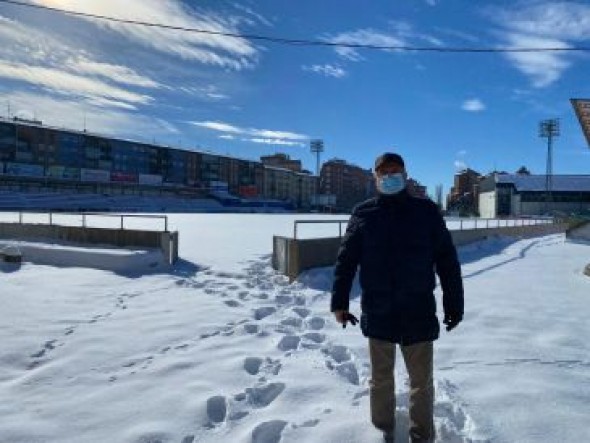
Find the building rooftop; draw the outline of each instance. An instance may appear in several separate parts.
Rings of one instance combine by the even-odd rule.
[[[531,175],[509,174],[500,174],[495,176],[496,183],[504,183],[513,184],[515,188],[518,192],[523,192],[546,191],[546,175]],[[552,182],[551,190],[561,192],[590,192],[590,175],[552,175]]]

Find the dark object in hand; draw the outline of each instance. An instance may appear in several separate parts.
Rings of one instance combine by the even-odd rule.
[[[347,322],[349,322],[354,326],[358,323],[359,319],[349,312],[347,312],[344,320],[343,327],[344,328],[346,328]]]
[[[450,314],[445,314],[443,321],[443,322],[446,326],[446,331],[450,331],[453,329],[462,321],[463,317],[462,315]]]

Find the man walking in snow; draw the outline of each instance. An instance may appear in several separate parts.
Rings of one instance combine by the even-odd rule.
[[[400,349],[410,378],[410,436],[412,443],[434,442],[433,406],[434,402],[433,367],[433,341],[439,337],[440,326],[436,315],[435,286],[435,272],[438,274],[443,294],[444,323],[450,332],[463,318],[463,289],[461,271],[452,239],[438,208],[431,200],[411,196],[406,187],[407,175],[402,157],[394,153],[386,153],[376,158],[374,175],[379,195],[356,206],[351,216],[337,257],[331,301],[331,309],[337,321],[345,326],[348,321],[355,321],[349,312],[349,294],[358,267],[360,267],[361,303],[361,330],[368,337],[372,374],[370,385],[371,422],[383,432],[386,441],[393,441],[395,426],[395,397],[394,366],[396,344]]]

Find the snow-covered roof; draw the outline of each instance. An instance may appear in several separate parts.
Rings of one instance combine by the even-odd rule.
[[[496,176],[496,183],[509,183],[513,184],[517,192],[524,192],[545,191],[546,187],[546,175],[535,175],[505,174]],[[559,192],[590,192],[590,175],[552,175],[551,190]]]

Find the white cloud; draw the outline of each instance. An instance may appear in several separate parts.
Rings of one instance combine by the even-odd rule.
[[[116,32],[130,40],[150,48],[185,59],[230,69],[238,70],[253,66],[259,51],[246,39],[239,37],[172,30],[116,22],[90,18],[83,18],[102,28]],[[122,19],[164,24],[179,27],[222,33],[239,33],[233,17],[225,17],[199,10],[190,9],[178,0],[127,0],[123,9],[119,0],[87,0],[83,2],[76,0],[33,0],[38,4],[85,13],[114,17]]]
[[[242,138],[242,141],[246,141],[256,143],[276,145],[289,146],[294,146],[305,147],[307,144],[303,143],[290,140],[279,139],[273,138]]]
[[[108,63],[103,63],[90,60],[84,58],[80,58],[76,60],[71,60],[67,63],[70,68],[76,72],[87,75],[94,75],[103,77],[119,83],[148,88],[156,88],[160,86],[158,83],[150,79],[139,74],[133,70],[127,67]]]
[[[486,107],[484,103],[479,99],[475,98],[476,99],[471,99],[464,101],[461,107],[464,111],[473,112],[480,112],[486,109]]]
[[[46,125],[83,130],[85,120],[88,131],[111,135],[129,135],[135,137],[139,134],[146,138],[169,135],[179,132],[177,128],[168,122],[160,119],[155,119],[128,112],[122,109],[105,112],[103,106],[87,102],[82,102],[74,98],[61,98],[57,99],[49,94],[37,94],[22,92],[3,93],[3,99],[9,101],[14,114],[27,115],[34,115]]]
[[[249,15],[253,17],[259,22],[267,26],[273,26],[272,22],[260,14],[249,8],[243,5],[237,4],[239,3],[234,3],[234,7],[239,10],[244,12]]]
[[[565,56],[556,52],[523,52],[521,53],[507,53],[506,56],[513,64],[516,68],[530,78],[533,86],[537,88],[542,88],[548,86],[558,80],[571,63],[567,61]],[[564,42],[542,37],[534,37],[517,34],[506,36],[510,42],[510,47],[543,47],[566,48],[570,46]]]
[[[224,133],[218,138],[231,139],[236,139],[236,135],[244,136],[240,140],[257,143],[297,146],[306,146],[306,142],[310,139],[307,135],[286,131],[280,131],[264,129],[246,128],[236,126],[228,123],[216,121],[194,121],[190,123],[196,126]]]
[[[520,33],[524,35],[537,36],[543,36],[556,39],[581,41],[590,38],[590,5],[581,3],[544,1],[534,3],[519,9],[510,10],[506,9],[494,9],[489,12],[506,28]]]
[[[27,82],[51,91],[70,96],[81,96],[90,100],[98,101],[103,100],[111,100],[123,102],[129,104],[148,104],[152,99],[150,96],[136,93],[114,86],[102,81],[73,74],[58,69],[47,67],[33,66],[17,63],[9,63],[0,61],[0,77]]]
[[[505,42],[502,46],[507,46],[511,48],[522,47],[536,47],[567,48],[578,42],[587,41],[590,36],[590,5],[580,3],[543,1],[530,4],[514,9],[506,9],[492,8],[488,9],[488,16],[501,27],[500,38]],[[533,53],[507,53],[506,57],[518,70],[530,78],[532,85],[537,88],[547,87],[559,79],[571,64],[572,55],[558,52],[537,52]]]
[[[220,101],[227,100],[230,98],[227,94],[220,92],[216,86],[212,85],[209,85],[204,87],[198,86],[181,86],[177,88],[178,90],[191,95],[197,96],[208,101]]]
[[[214,100],[227,100],[229,97],[227,95],[219,93],[211,93],[211,92],[206,94],[207,97]]]
[[[425,42],[429,45],[436,46],[442,46],[443,42],[434,36],[417,32],[412,24],[404,21],[389,21],[388,24],[390,29],[386,31],[377,30],[369,28],[346,32],[333,36],[323,37],[327,42],[338,44],[363,45],[391,48],[394,49],[383,49],[384,51],[393,52],[397,51],[396,47],[406,47],[418,44],[411,42]],[[358,49],[353,47],[338,47],[334,49],[340,56],[350,61],[360,61],[364,59],[360,54]]]
[[[323,65],[302,66],[302,70],[316,73],[321,74],[328,77],[341,78],[346,75],[346,71],[340,67],[334,65],[327,64]]]
[[[238,140],[246,142],[258,143],[263,144],[279,145],[286,146],[298,146],[305,147],[307,144],[296,141],[279,138],[271,138],[249,137],[242,137],[238,139],[235,135],[229,134],[223,134],[218,136],[218,138],[226,140]]]
[[[0,77],[23,83],[28,87],[32,86],[64,96],[70,97],[74,96],[100,107],[110,108],[136,109],[138,105],[144,105],[152,102],[152,97],[148,94],[133,91],[128,88],[159,88],[164,86],[126,66],[96,61],[83,49],[74,47],[49,34],[27,25],[0,16]]]
[[[296,140],[306,140],[310,138],[308,136],[291,132],[281,131],[265,130],[253,129],[249,129],[250,133],[256,136],[263,137],[278,138],[282,138]]]
[[[437,0],[426,0],[426,3],[430,6],[436,6],[437,2]]]
[[[457,152],[457,156],[463,157],[464,156],[468,153],[467,152],[466,150],[461,150]]]
[[[196,122],[190,122],[194,125],[205,128],[221,132],[226,132],[230,133],[241,134],[246,133],[244,129],[222,122],[206,121],[199,122],[195,121]]]
[[[372,29],[359,29],[361,30],[352,31],[339,34],[335,36],[329,37],[326,40],[332,43],[358,45],[387,46],[403,46],[407,43],[405,41],[393,35]],[[363,59],[355,48],[340,47],[335,50],[339,55],[352,61],[358,61]]]

